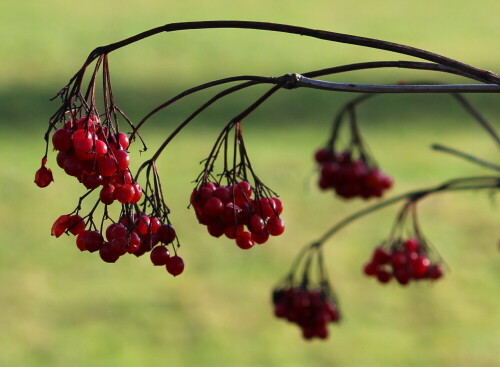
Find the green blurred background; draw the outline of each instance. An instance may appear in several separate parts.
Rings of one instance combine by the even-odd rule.
[[[285,204],[286,234],[250,251],[240,251],[232,241],[211,238],[186,207],[194,179],[201,168],[197,163],[207,155],[220,128],[266,89],[261,87],[227,98],[196,119],[171,145],[159,163],[172,216],[183,245],[180,251],[186,262],[186,272],[175,279],[143,258],[123,258],[113,265],[102,263],[97,254],[79,253],[71,237],[51,238],[49,231],[55,217],[72,210],[83,190],[76,182],[65,177],[55,163],[54,153],[48,159],[57,181],[43,191],[32,184],[44,147],[42,137],[48,118],[58,105],[47,100],[68,81],[92,49],[168,22],[225,19],[254,20],[293,24],[389,40],[431,50],[476,66],[500,72],[498,15],[500,3],[496,0],[420,2],[394,0],[354,3],[350,1],[182,1],[89,1],[77,3],[56,0],[5,3],[0,14],[1,46],[0,71],[0,153],[3,161],[0,178],[0,366],[404,366],[497,366],[500,359],[500,295],[498,246],[498,203],[484,192],[439,195],[423,202],[420,208],[422,227],[450,266],[445,278],[436,284],[417,284],[404,289],[393,284],[384,287],[362,276],[360,269],[377,243],[387,235],[397,208],[393,207],[359,221],[339,233],[327,245],[326,256],[332,282],[340,298],[345,321],[331,328],[329,341],[304,342],[297,328],[273,317],[270,302],[270,288],[285,272],[297,252],[338,220],[367,204],[355,201],[343,202],[317,190],[312,152],[325,142],[332,116],[352,95],[305,90],[281,91],[245,122],[245,138],[254,167],[266,184],[279,192]],[[362,61],[410,59],[394,54],[289,35],[246,30],[209,30],[162,34],[111,54],[110,63],[117,103],[135,122],[152,108],[182,90],[221,77],[246,74],[275,76]],[[380,165],[397,180],[393,194],[467,174],[486,174],[485,170],[428,149],[431,143],[440,142],[498,162],[498,149],[448,95],[424,96],[378,96],[358,110],[364,136]],[[143,134],[153,149],[186,115],[212,95],[213,91],[188,98],[152,119]],[[461,78],[401,70],[380,70],[343,75],[334,80],[389,84],[403,79],[460,82]],[[470,98],[499,129],[499,97],[474,95]],[[138,146],[131,149],[135,163],[150,155],[139,156]]]

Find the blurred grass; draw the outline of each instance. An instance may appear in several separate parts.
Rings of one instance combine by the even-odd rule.
[[[208,19],[239,19],[281,22],[381,38],[429,49],[498,72],[498,1],[419,3],[386,0],[355,6],[350,2],[317,1],[306,6],[299,1],[245,3],[144,1],[140,4],[88,1],[77,5],[51,0],[10,3],[0,17],[2,50],[0,81],[0,156],[4,157],[0,179],[0,346],[0,366],[268,366],[471,366],[496,366],[500,357],[500,294],[498,258],[498,204],[485,193],[443,194],[421,203],[421,226],[451,267],[444,280],[432,285],[417,285],[403,289],[394,285],[382,287],[361,275],[360,268],[378,241],[386,236],[397,208],[391,208],[349,226],[327,244],[327,263],[345,315],[342,325],[332,327],[329,342],[304,343],[295,327],[273,318],[268,295],[273,283],[283,275],[298,250],[344,216],[366,203],[342,202],[316,190],[311,153],[326,140],[332,115],[351,95],[321,93],[317,91],[285,91],[275,96],[245,123],[245,140],[258,175],[284,198],[287,229],[284,235],[248,252],[237,249],[231,241],[209,237],[186,207],[193,180],[222,125],[257,97],[256,90],[237,94],[207,111],[173,141],[159,164],[174,222],[182,241],[187,272],[175,279],[145,259],[124,258],[114,265],[104,264],[97,256],[77,251],[73,238],[50,238],[48,230],[56,217],[73,209],[82,189],[63,175],[50,158],[57,182],[41,191],[31,183],[43,151],[42,134],[48,117],[58,104],[46,101],[63,85],[94,46],[112,42],[166,22]],[[345,63],[401,57],[376,51],[277,34],[266,36],[261,32],[211,30],[160,35],[110,56],[117,100],[134,120],[173,94],[199,83],[235,74],[283,75]],[[365,137],[382,168],[396,177],[394,193],[434,184],[455,176],[485,173],[482,169],[426,148],[435,141],[498,161],[496,148],[448,96],[379,96],[358,111]],[[150,151],[142,157],[132,148],[134,162],[145,159],[180,120],[212,94],[194,96],[154,118],[144,132]],[[422,73],[386,70],[342,76],[341,80],[388,83],[403,79],[422,79]],[[497,127],[500,114],[495,96],[472,96],[473,100]]]

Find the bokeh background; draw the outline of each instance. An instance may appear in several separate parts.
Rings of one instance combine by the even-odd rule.
[[[180,251],[186,262],[186,272],[175,279],[143,258],[124,257],[114,265],[102,263],[97,254],[79,253],[72,237],[51,238],[50,227],[57,216],[73,210],[83,189],[56,167],[54,153],[49,158],[56,182],[42,191],[32,181],[44,149],[43,134],[49,117],[58,104],[49,100],[70,78],[92,49],[168,22],[225,19],[256,20],[292,24],[395,41],[434,51],[486,69],[500,71],[498,0],[421,2],[392,0],[366,2],[336,1],[171,1],[145,0],[141,2],[30,0],[5,3],[0,14],[1,45],[0,70],[0,271],[0,366],[338,366],[498,366],[500,355],[499,209],[495,198],[485,192],[445,194],[425,200],[419,208],[423,229],[446,260],[449,269],[443,281],[401,288],[393,284],[383,287],[360,273],[374,246],[387,235],[398,207],[392,207],[349,226],[327,243],[326,258],[332,282],[340,298],[344,319],[341,325],[331,327],[329,341],[304,342],[297,328],[273,317],[269,290],[284,273],[299,250],[344,216],[367,204],[355,201],[344,202],[317,190],[312,152],[326,141],[333,113],[353,95],[306,90],[282,91],[245,122],[245,137],[254,166],[265,183],[279,192],[285,204],[286,233],[263,246],[242,252],[230,240],[211,238],[186,207],[199,166],[223,125],[265,90],[261,87],[227,98],[199,117],[173,142],[159,162],[173,219],[183,245]],[[110,63],[117,102],[136,121],[155,106],[186,88],[222,77],[246,74],[275,76],[361,61],[411,59],[395,54],[282,34],[245,30],[205,30],[158,35],[110,55]],[[448,95],[407,96],[378,96],[358,110],[363,132],[377,161],[397,182],[391,194],[438,183],[448,178],[469,174],[486,174],[485,170],[428,149],[431,143],[440,142],[498,162],[498,149]],[[152,119],[143,133],[152,149],[189,113],[212,95],[213,91],[188,98]],[[347,74],[334,80],[374,83],[420,80],[460,82],[458,77],[399,70],[380,70]],[[497,96],[474,95],[470,98],[499,129],[500,109]],[[138,147],[130,149],[135,162],[148,158],[148,154],[139,155]]]

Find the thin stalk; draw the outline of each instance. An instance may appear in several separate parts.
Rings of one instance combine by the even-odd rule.
[[[432,188],[408,192],[389,199],[363,209],[341,220],[321,236],[318,240],[313,243],[310,247],[316,246],[320,247],[334,234],[349,224],[357,219],[376,211],[398,202],[407,199],[414,201],[420,200],[424,197],[434,193],[445,191],[454,191],[478,189],[495,188],[500,187],[500,176],[483,176],[479,177],[470,177],[451,180]],[[460,186],[454,186],[465,184],[472,181],[473,183],[471,184]],[[479,181],[479,183],[475,183],[473,181]],[[481,183],[485,181],[487,183]]]
[[[452,148],[447,147],[440,144],[434,144],[430,147],[434,150],[444,152],[464,159],[470,162],[496,171],[500,171],[500,166],[498,165],[484,160],[471,155]]]

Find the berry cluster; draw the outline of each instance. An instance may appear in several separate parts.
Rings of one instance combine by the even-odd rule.
[[[381,197],[384,191],[390,188],[393,182],[391,177],[382,172],[378,167],[371,166],[365,158],[354,159],[349,151],[337,153],[327,148],[323,148],[316,151],[315,156],[315,160],[320,166],[320,178],[318,184],[322,190],[333,189],[337,195],[347,199],[357,197],[361,197],[367,199],[374,197]]]
[[[268,240],[269,236],[277,236],[283,234],[285,227],[284,221],[279,216],[283,209],[281,201],[275,197],[261,197],[252,199],[254,188],[246,181],[238,181],[231,185],[221,185],[215,182],[206,181],[201,183],[192,193],[190,200],[200,224],[206,225],[211,236],[218,237],[223,235],[234,240],[239,248],[246,249],[253,247],[255,243],[262,244]]]
[[[86,223],[80,215],[61,215],[52,226],[52,235],[58,237],[64,233],[70,233],[76,236],[76,245],[82,251],[94,252],[99,251],[99,255],[104,262],[113,263],[126,254],[133,254],[138,257],[147,252],[151,252],[150,257],[153,264],[157,266],[164,265],[169,273],[175,276],[183,273],[184,265],[182,258],[176,255],[171,257],[166,245],[174,242],[176,235],[174,228],[169,224],[163,224],[159,218],[152,216],[135,214],[130,216],[122,216],[118,222],[110,224],[105,231],[105,239],[99,230],[86,230]]]
[[[136,203],[142,198],[142,188],[138,183],[134,182],[129,169],[130,157],[126,150],[129,146],[129,140],[127,135],[121,132],[111,133],[109,129],[101,124],[98,118],[93,116],[85,116],[77,120],[68,120],[63,127],[55,131],[52,137],[53,149],[59,151],[57,158],[57,163],[68,175],[73,176],[88,189],[95,189],[101,186],[100,199],[104,204],[109,205],[116,200],[122,203]]]
[[[376,277],[380,283],[387,283],[394,277],[400,285],[407,285],[410,281],[431,280],[436,280],[442,277],[443,273],[443,267],[438,263],[431,261],[429,248],[424,241],[420,241],[415,238],[411,238],[404,240],[396,240],[391,243],[388,249],[382,247],[378,247],[374,250],[371,261],[366,264],[363,269],[364,273],[368,276]]]
[[[285,319],[296,324],[301,328],[303,337],[308,340],[314,338],[326,339],[328,335],[327,323],[337,323],[341,317],[337,306],[333,299],[320,289],[310,289],[298,287],[281,288],[274,291],[273,296],[274,312],[276,317]]]

